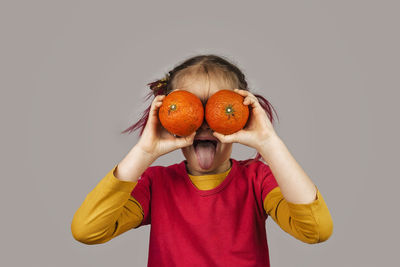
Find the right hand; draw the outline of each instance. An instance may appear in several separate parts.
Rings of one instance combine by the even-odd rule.
[[[176,137],[167,131],[161,124],[158,117],[158,110],[161,106],[165,95],[159,95],[154,98],[149,113],[149,117],[142,134],[137,144],[138,147],[143,151],[157,158],[160,156],[170,152],[177,149],[192,145],[196,132],[194,132],[190,135],[185,137]]]

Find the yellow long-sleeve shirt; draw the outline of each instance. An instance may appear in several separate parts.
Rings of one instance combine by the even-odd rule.
[[[117,164],[97,185],[86,197],[82,204],[75,213],[71,225],[71,230],[75,239],[86,244],[98,244],[106,242],[115,237],[131,229],[139,226],[143,219],[144,214],[140,203],[131,196],[131,192],[136,187],[137,182],[132,182],[122,181],[115,177],[115,171],[118,166]],[[263,205],[266,212],[284,231],[296,238],[306,243],[316,243],[325,241],[331,236],[333,229],[333,224],[331,216],[327,206],[317,187],[317,193],[316,198],[312,203],[306,204],[296,204],[287,202],[284,198],[278,186],[268,193],[263,202]],[[223,173],[212,175],[196,176],[188,175],[195,186],[201,190],[209,190],[215,188],[223,181],[230,171],[230,169]]]

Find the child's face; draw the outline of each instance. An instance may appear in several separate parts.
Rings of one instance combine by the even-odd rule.
[[[232,150],[232,143],[221,143],[217,138],[212,135],[213,130],[209,127],[204,119],[202,126],[197,130],[194,143],[190,146],[181,149],[185,158],[186,158],[188,172],[193,175],[199,175],[221,173],[227,170],[230,166],[230,158]],[[216,81],[205,79],[204,78],[194,79],[187,78],[182,81],[177,83],[176,89],[189,91],[199,97],[202,102],[205,105],[209,97],[218,91],[224,89],[234,90],[231,85]],[[198,139],[207,139],[216,141],[216,147],[210,142],[203,142],[199,144]]]

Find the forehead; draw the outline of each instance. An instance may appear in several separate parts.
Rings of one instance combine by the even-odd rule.
[[[232,90],[236,88],[234,84],[230,81],[225,79],[214,76],[206,75],[197,75],[191,74],[193,75],[185,75],[184,77],[180,77],[173,89],[174,90],[179,89],[188,91],[194,94],[200,98],[204,103],[212,95],[218,91],[224,89]]]

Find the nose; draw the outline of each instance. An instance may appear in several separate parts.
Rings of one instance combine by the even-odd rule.
[[[203,130],[209,130],[210,128],[205,119],[204,119],[202,124],[200,128]]]

